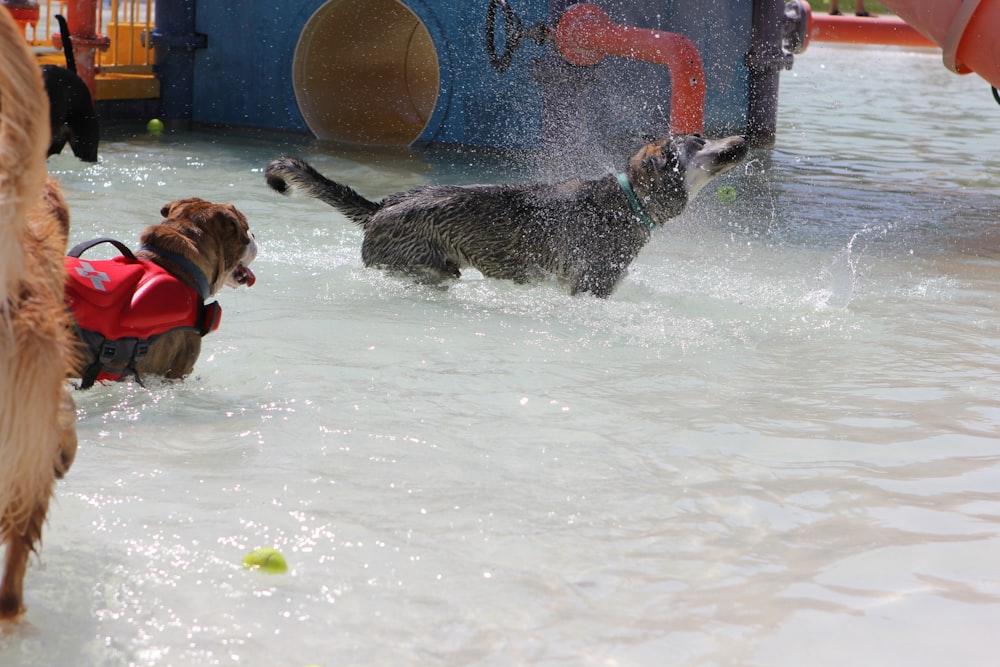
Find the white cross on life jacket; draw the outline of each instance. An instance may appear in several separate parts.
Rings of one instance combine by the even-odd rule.
[[[95,270],[87,261],[81,261],[79,267],[75,269],[79,275],[84,278],[90,280],[94,289],[100,291],[107,291],[104,285],[105,282],[110,282],[109,276],[104,272]]]

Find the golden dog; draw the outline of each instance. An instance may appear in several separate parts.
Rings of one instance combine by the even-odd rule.
[[[0,591],[0,619],[11,619],[23,612],[23,582],[29,555],[39,541],[55,480],[67,471],[76,453],[75,408],[64,380],[74,363],[75,341],[63,300],[65,276],[63,262],[69,221],[68,210],[57,185],[46,177],[45,159],[49,142],[48,105],[41,74],[32,54],[7,11],[0,11],[0,534],[6,547],[6,559]]]

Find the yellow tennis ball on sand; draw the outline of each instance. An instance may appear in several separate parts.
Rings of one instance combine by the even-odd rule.
[[[160,119],[154,118],[148,122],[146,127],[147,131],[153,134],[161,134],[164,130],[164,123]]]
[[[257,549],[245,555],[243,561],[245,567],[250,568],[258,568],[263,571],[271,573],[285,573],[288,567],[284,557],[278,550],[266,547]]]

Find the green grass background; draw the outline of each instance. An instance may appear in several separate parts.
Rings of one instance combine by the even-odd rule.
[[[865,0],[865,8],[869,13],[878,14],[883,14],[888,12],[881,4],[872,0]],[[829,8],[829,0],[808,0],[812,11],[819,12],[828,12]],[[853,15],[855,10],[855,0],[839,0],[839,8],[842,13],[846,15]]]

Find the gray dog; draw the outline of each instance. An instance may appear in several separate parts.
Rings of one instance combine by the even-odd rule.
[[[570,293],[588,292],[600,297],[609,297],[655,228],[681,213],[687,203],[705,184],[738,164],[747,153],[747,140],[739,135],[711,142],[698,135],[672,136],[645,146],[629,160],[626,172],[588,181],[576,179],[554,184],[531,183],[458,186],[425,186],[390,195],[380,202],[367,200],[349,187],[327,179],[301,159],[286,156],[271,161],[265,172],[269,187],[284,194],[294,187],[332,206],[365,229],[361,255],[365,265],[411,276],[420,281],[433,284],[459,277],[461,268],[472,266],[486,276],[528,283],[552,274],[568,285]]]

